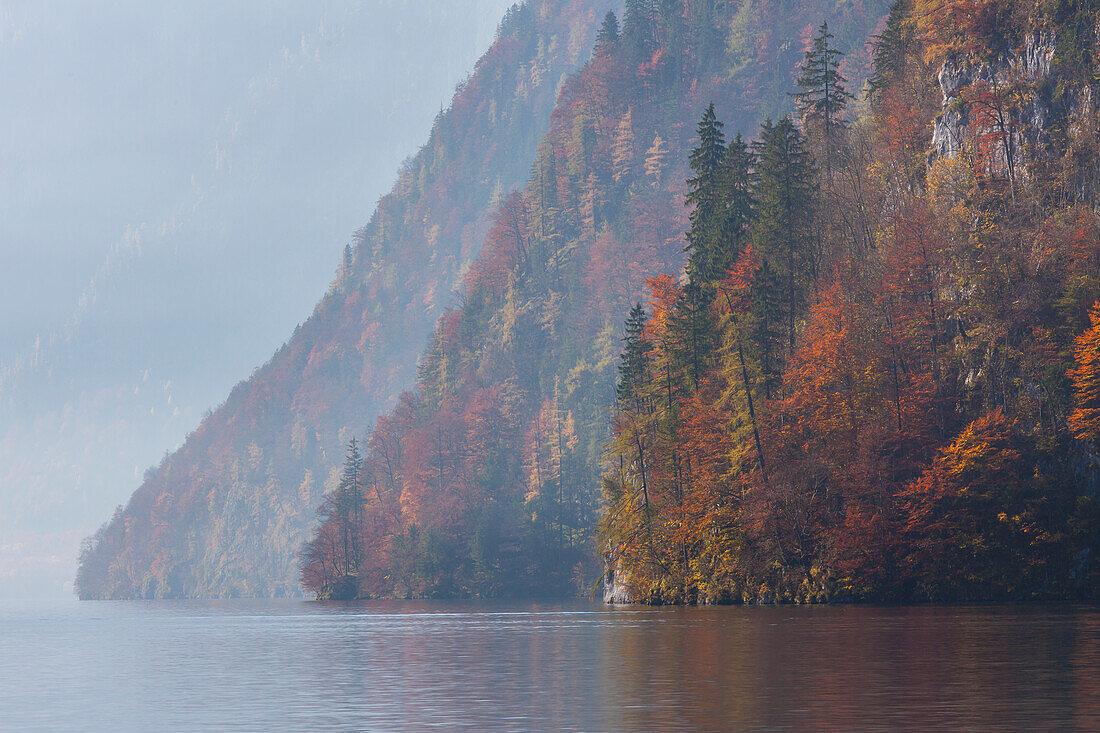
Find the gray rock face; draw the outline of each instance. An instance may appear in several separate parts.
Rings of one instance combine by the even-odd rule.
[[[630,604],[632,600],[622,577],[621,565],[618,561],[612,562],[605,558],[605,571],[603,581],[603,599],[606,604]]]
[[[988,163],[992,174],[1007,174],[1010,163],[1015,177],[1026,176],[1028,157],[1036,147],[1045,143],[1044,135],[1053,114],[1050,102],[1039,93],[1037,83],[1049,77],[1055,46],[1053,35],[1043,34],[1028,38],[1022,49],[1004,54],[992,61],[949,58],[941,68],[937,77],[943,97],[941,114],[934,120],[930,160],[955,157],[965,146],[980,140],[991,148]],[[998,100],[992,103],[978,101],[983,98]]]

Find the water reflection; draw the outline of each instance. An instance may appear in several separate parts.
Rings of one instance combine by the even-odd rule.
[[[1023,729],[1100,730],[1100,649],[1100,618],[1095,614],[1034,609],[859,608],[757,609],[688,609],[641,628],[619,630],[608,638],[609,658],[622,660],[605,668],[606,679],[613,681],[611,697],[633,703],[624,707],[626,728],[743,730],[781,728],[847,730],[886,729]]]
[[[1100,609],[1089,607],[876,608],[872,607],[779,608],[611,609],[596,605],[433,603],[330,604],[233,602],[217,603],[89,603],[50,608],[0,607],[0,729],[238,730],[561,730],[606,731],[691,730],[1100,730]]]

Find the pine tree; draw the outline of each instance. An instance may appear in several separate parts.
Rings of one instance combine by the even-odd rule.
[[[336,276],[330,286],[330,291],[335,292],[346,287],[352,278],[354,273],[354,254],[350,244],[346,244],[344,250],[343,249],[341,262],[337,270]]]
[[[722,163],[723,188],[726,196],[726,202],[723,221],[722,250],[715,255],[716,276],[721,277],[740,255],[748,241],[754,217],[753,189],[755,177],[752,171],[755,165],[755,158],[748,145],[738,133],[726,148]]]
[[[352,438],[348,445],[341,475],[335,494],[338,523],[343,542],[343,574],[345,579],[350,579],[358,573],[358,567],[362,560],[361,547],[362,514],[364,498],[361,477],[362,459],[357,440]]]
[[[697,127],[697,133],[699,137],[699,145],[689,155],[689,165],[696,176],[688,182],[696,191],[717,180],[718,171],[725,151],[725,138],[723,130],[724,124],[718,120],[713,102],[708,105]],[[704,205],[712,203],[708,201],[699,201]]]
[[[613,11],[608,11],[597,33],[594,53],[595,57],[609,55],[618,43],[620,38],[619,24],[617,17]]]
[[[914,41],[913,24],[907,17],[912,0],[895,0],[891,8],[882,33],[874,38],[873,50],[874,58],[874,70],[868,82],[868,95],[872,95],[879,90],[889,85],[902,69],[906,55]]]
[[[696,64],[713,65],[725,56],[721,50],[724,39],[722,32],[724,25],[718,18],[721,11],[713,0],[691,0],[687,3],[689,10],[686,34],[694,50],[693,55]]]
[[[673,329],[679,348],[678,361],[686,366],[688,379],[683,380],[694,390],[698,388],[705,365],[714,354],[717,334],[716,324],[709,307],[714,297],[713,281],[698,282],[690,279],[684,287],[684,296],[679,301],[673,324]]]
[[[557,227],[560,212],[559,191],[557,176],[557,162],[554,147],[545,143],[539,147],[534,164],[529,187],[532,191],[532,218],[531,225],[535,233],[529,252],[530,275],[536,280],[547,275],[551,257],[561,237]]]
[[[653,0],[626,0],[624,17],[622,27],[622,38],[630,59],[634,63],[643,63],[649,60],[657,46],[656,33],[656,9]]]
[[[843,53],[828,44],[834,36],[829,32],[827,22],[824,22],[805,56],[797,83],[801,91],[794,94],[805,128],[820,134],[825,147],[825,167],[827,173],[831,166],[831,149],[837,136],[847,125],[844,114],[847,103],[853,96],[844,89],[847,81],[838,69]]]
[[[713,251],[721,240],[724,224],[724,218],[727,195],[722,165],[726,151],[723,124],[717,118],[712,102],[705,111],[697,127],[699,143],[689,156],[689,164],[694,176],[688,180],[689,192],[685,201],[686,205],[694,207],[690,215],[691,225],[687,234],[688,276],[699,283],[714,278]]]
[[[353,599],[359,594],[358,576],[360,568],[365,558],[363,550],[364,508],[365,499],[362,482],[362,460],[357,441],[353,438],[348,445],[343,468],[335,490],[326,495],[317,513],[322,523],[312,539],[303,547],[300,564],[302,583],[316,594],[318,599]]]
[[[769,323],[769,331],[784,331],[786,344],[782,347],[788,354],[793,351],[798,321],[805,309],[813,282],[812,232],[815,170],[801,134],[788,116],[775,123],[765,120],[756,148],[757,153],[755,199],[757,216],[753,232],[754,244],[763,264],[762,271],[778,288],[774,295],[778,312],[759,320]],[[775,329],[774,316],[779,316],[785,328]],[[778,352],[780,344],[767,346]]]
[[[646,382],[648,367],[648,354],[652,346],[645,337],[644,333],[648,320],[646,312],[641,303],[636,303],[631,310],[625,325],[624,348],[619,369],[620,378],[616,390],[617,396],[621,404],[636,402],[640,396],[640,387]]]

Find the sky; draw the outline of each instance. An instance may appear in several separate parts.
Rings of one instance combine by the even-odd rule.
[[[138,487],[144,472],[176,448],[201,419],[287,339],[324,293],[353,231],[367,222],[378,198],[388,190],[402,161],[424,143],[433,120],[485,49],[511,0],[362,0],[358,2],[0,2],[0,598],[70,595],[79,546]]]

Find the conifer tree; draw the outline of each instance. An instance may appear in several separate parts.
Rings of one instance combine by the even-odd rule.
[[[721,46],[724,39],[721,29],[723,25],[718,21],[718,16],[723,12],[713,0],[691,0],[689,7],[686,35],[695,50],[693,54],[695,62],[699,64],[712,64],[722,57]]]
[[[814,266],[811,241],[812,234],[815,170],[802,136],[788,116],[775,123],[767,119],[762,127],[760,141],[756,144],[757,152],[755,199],[757,216],[753,233],[755,248],[761,258],[766,279],[774,278],[777,313],[773,314],[781,319],[786,353],[793,351],[799,318],[804,311],[813,282]],[[761,319],[774,324],[773,316]]]
[[[825,167],[827,174],[831,166],[831,149],[837,136],[847,125],[844,114],[847,103],[852,97],[845,87],[847,81],[838,69],[843,53],[828,44],[833,37],[825,21],[820,28],[811,48],[806,53],[797,82],[800,91],[794,94],[805,128],[820,135],[825,148]]]
[[[717,120],[712,103],[705,112],[698,128],[699,146],[691,153],[689,164],[695,174],[688,182],[690,188],[686,203],[695,207],[690,216],[691,226],[687,234],[688,272],[689,279],[678,307],[674,326],[681,345],[681,361],[689,367],[690,381],[697,388],[709,355],[713,353],[717,340],[717,325],[710,308],[716,293],[716,285],[734,263],[747,242],[752,220],[751,170],[753,155],[739,134],[726,147],[721,122]]]
[[[754,217],[753,191],[755,158],[749,146],[738,133],[726,148],[722,163],[722,184],[726,197],[726,203],[723,220],[722,251],[715,256],[717,271],[716,276],[721,277],[743,251],[749,237]]]
[[[617,396],[621,404],[627,404],[640,398],[640,387],[646,380],[648,353],[652,348],[644,334],[648,318],[645,310],[641,303],[636,303],[632,308],[626,322],[623,352],[619,369],[620,378],[616,390]]]
[[[626,0],[624,16],[622,27],[622,38],[632,63],[642,63],[648,60],[656,48],[656,9],[653,0]]]
[[[533,190],[532,205],[533,219],[531,223],[535,235],[532,239],[529,255],[529,270],[534,280],[547,276],[551,257],[560,240],[560,233],[557,227],[560,210],[556,155],[552,145],[542,144],[539,148],[533,168],[529,187]]]
[[[708,280],[700,282],[692,279],[684,287],[684,296],[678,303],[673,326],[679,347],[679,361],[687,367],[687,374],[691,381],[685,380],[693,389],[698,389],[705,363],[709,361],[714,353],[716,330],[709,306],[713,298],[712,282]]]
[[[360,547],[363,503],[364,499],[361,477],[362,459],[357,440],[353,437],[349,442],[340,479],[335,494],[338,523],[343,541],[343,574],[345,578],[350,578],[357,573],[361,558]]]
[[[597,33],[594,52],[594,56],[604,56],[609,54],[618,43],[620,38],[619,24],[617,17],[613,11],[608,11],[604,18],[600,27]]]
[[[914,40],[913,23],[907,17],[912,0],[895,0],[890,10],[882,33],[874,38],[873,50],[874,68],[868,83],[868,94],[873,96],[876,91],[889,85],[901,70],[904,63],[905,56]]]
[[[694,207],[690,215],[691,226],[687,234],[688,274],[694,281],[703,282],[713,277],[713,250],[721,240],[727,196],[723,166],[726,151],[723,124],[717,119],[713,103],[706,108],[697,128],[699,143],[689,156],[689,165],[694,175],[688,180],[689,192],[684,203]]]
[[[634,158],[634,139],[632,110],[628,109],[617,126],[612,146],[613,179],[617,182],[623,179],[628,173]]]
[[[337,270],[336,276],[330,286],[330,291],[333,292],[345,287],[350,281],[354,272],[354,254],[350,244],[346,244],[344,248],[340,265]]]
[[[301,575],[303,583],[317,594],[318,599],[352,599],[359,593],[358,576],[364,558],[363,541],[364,494],[362,480],[362,458],[357,441],[353,438],[348,445],[343,468],[335,490],[328,494],[317,512],[322,526],[303,548],[301,556]]]

